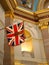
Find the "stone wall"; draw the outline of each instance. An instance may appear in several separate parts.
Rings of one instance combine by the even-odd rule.
[[[0,30],[0,64],[3,65],[3,61],[4,53],[4,30]],[[0,28],[3,28],[5,23],[5,14],[3,9],[1,5],[0,6]]]

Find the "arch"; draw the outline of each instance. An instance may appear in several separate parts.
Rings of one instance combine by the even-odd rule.
[[[42,60],[41,58],[45,58],[44,46],[43,45],[43,40],[41,41],[38,40],[43,38],[42,37],[41,31],[38,27],[38,26],[33,24],[29,22],[24,22],[25,29],[29,32],[30,32],[30,33],[32,37],[32,44],[33,42],[32,46],[34,47],[34,54],[35,58]],[[42,43],[42,44],[41,45],[41,43]]]
[[[39,38],[40,40],[41,36],[41,32],[37,25],[35,25],[29,22],[24,22],[24,25],[25,29],[29,31],[33,38],[38,39]],[[40,35],[40,39],[39,37]]]
[[[42,35],[40,30],[37,25],[33,24],[32,23],[28,21],[29,22],[25,21],[24,22],[24,29],[28,31],[30,33],[32,37],[32,44],[34,51],[31,52],[34,53],[34,58],[35,58],[42,61],[46,59],[41,60],[43,59],[41,58],[45,58],[45,57],[44,53],[43,55],[44,51],[43,41],[39,41],[39,39],[42,39]],[[15,47],[14,51],[15,55],[15,59],[19,59],[19,55],[20,56],[22,57],[21,46],[21,45],[17,47]],[[18,49],[18,47],[19,47],[19,48]],[[18,51],[19,51],[19,52],[18,53]],[[17,55],[16,56],[16,54],[17,54]]]

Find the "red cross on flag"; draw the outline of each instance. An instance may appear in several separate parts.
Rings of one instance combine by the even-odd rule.
[[[8,44],[10,46],[15,46],[19,45],[24,42],[25,39],[24,34],[24,23],[22,21],[21,23],[13,24],[12,26],[6,27],[7,34]]]

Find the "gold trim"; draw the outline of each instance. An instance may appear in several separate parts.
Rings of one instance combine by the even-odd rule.
[[[48,26],[41,26],[41,30],[48,28]]]
[[[33,15],[34,12],[30,12],[21,8],[17,7],[16,8],[17,10],[22,11],[28,14]]]
[[[33,15],[35,13],[33,12],[31,12],[29,11],[18,7],[17,2],[14,0],[14,1],[17,6],[16,5],[16,10],[22,11],[30,15]],[[40,14],[42,12],[49,11],[48,7],[47,9],[40,10],[35,12],[37,14]]]
[[[26,14],[33,16],[32,15],[34,14],[34,12],[31,12],[18,7],[17,2],[14,0],[12,1],[14,2],[16,6],[15,9],[14,9],[10,3],[10,1],[6,0],[7,3],[9,7],[11,7],[12,12],[16,12],[14,11],[18,10],[25,13]],[[47,8],[48,9],[39,10],[35,12],[37,14],[39,15],[40,14],[44,13],[48,11],[49,13],[49,9]],[[13,9],[13,10],[12,11],[12,9]]]
[[[21,12],[25,12],[23,13],[33,16],[34,14],[34,13],[38,15],[42,14],[43,12],[43,14],[49,12],[49,11],[48,7],[47,9],[40,10],[35,12],[31,12],[18,7],[17,5],[16,10],[17,10]]]
[[[14,2],[16,5],[17,7],[17,3],[16,0],[14,0]]]
[[[25,12],[23,13],[33,16],[34,12],[31,12],[18,7],[17,2],[14,0],[12,1],[14,2],[16,6],[14,10],[13,8],[14,11],[11,12],[15,12],[16,11],[17,13],[17,10],[21,12]],[[49,11],[48,7],[47,9],[40,10],[35,12],[37,15],[38,13],[38,15],[43,13],[44,15],[45,12],[49,12]],[[10,3],[11,2],[6,0],[8,3],[7,3],[10,8],[9,2]],[[11,6],[12,8],[12,5]]]
[[[31,22],[33,24],[38,25],[39,23],[40,22],[36,22],[26,19],[28,18],[23,18],[19,16],[15,15],[14,16],[15,19],[19,19],[25,21],[27,20],[27,22]]]
[[[13,12],[9,11],[6,11],[5,13],[5,17],[9,17],[8,16],[13,19],[14,19],[14,15]]]
[[[46,13],[49,12],[49,11],[48,7],[47,9],[44,9],[34,12],[39,15],[43,13],[43,15],[46,11]]]

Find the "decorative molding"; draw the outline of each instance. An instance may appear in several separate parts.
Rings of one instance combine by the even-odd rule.
[[[6,11],[5,13],[5,17],[11,17],[9,18],[14,19],[14,15],[12,11]]]
[[[40,0],[38,6],[37,10],[41,10],[44,9],[44,4],[45,0]]]

